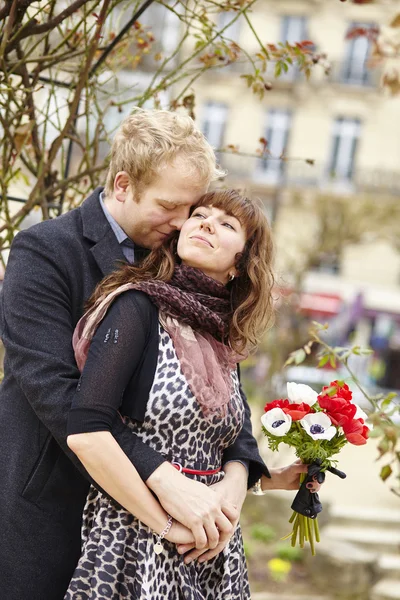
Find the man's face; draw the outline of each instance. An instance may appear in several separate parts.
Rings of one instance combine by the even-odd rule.
[[[169,165],[162,170],[157,180],[142,191],[138,203],[131,186],[127,187],[123,202],[119,201],[117,220],[126,233],[137,245],[147,248],[158,247],[174,230],[180,230],[183,224],[188,217],[190,209],[207,190],[205,186],[199,186],[199,182],[188,177],[183,168],[184,175],[181,174],[182,169]]]

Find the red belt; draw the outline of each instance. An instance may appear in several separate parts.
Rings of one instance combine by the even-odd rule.
[[[179,472],[188,473],[186,474],[203,475],[212,475],[217,473],[221,471],[221,467],[211,470],[200,470],[185,468],[179,463],[175,461],[171,463]]]

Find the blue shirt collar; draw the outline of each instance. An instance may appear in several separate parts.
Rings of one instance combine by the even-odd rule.
[[[104,201],[105,197],[104,191],[102,191],[99,196],[102,209],[116,237],[119,244],[121,244],[129,238],[125,232],[110,213],[105,205]]]

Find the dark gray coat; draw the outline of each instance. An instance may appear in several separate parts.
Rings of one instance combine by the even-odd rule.
[[[44,222],[18,234],[14,241],[6,271],[1,300],[1,334],[6,351],[4,380],[0,389],[0,598],[6,600],[62,600],[80,552],[80,521],[89,483],[76,459],[66,447],[66,427],[69,409],[79,377],[71,344],[72,332],[83,311],[84,304],[101,278],[113,270],[119,260],[125,259],[99,203],[100,187],[77,209],[56,219]],[[163,457],[142,443],[116,418],[112,432],[144,480],[164,461]],[[246,459],[251,461],[249,484],[266,471],[251,433],[250,415],[248,410],[245,426],[237,441],[224,456],[224,460]]]

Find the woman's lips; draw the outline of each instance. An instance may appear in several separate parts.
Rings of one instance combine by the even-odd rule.
[[[205,238],[201,236],[197,236],[191,236],[190,240],[191,239],[195,239],[201,241],[206,244],[210,247],[213,248],[213,247],[210,241]]]

